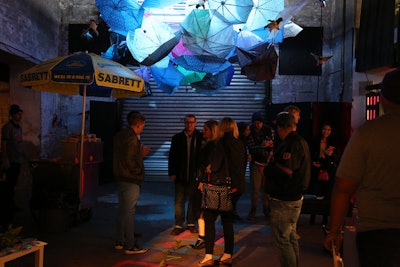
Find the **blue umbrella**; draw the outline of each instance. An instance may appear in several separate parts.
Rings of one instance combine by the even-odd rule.
[[[137,74],[137,75],[143,79],[144,79],[145,82],[149,82],[150,80],[151,75],[150,70],[150,68],[146,66],[141,66],[141,67],[133,71]]]
[[[235,44],[235,33],[232,26],[225,20],[221,16],[217,15],[211,17],[208,10],[193,9],[181,24],[183,34],[182,37],[184,46],[196,55],[209,55],[224,58],[230,53]]]
[[[127,35],[128,31],[133,31],[137,28],[141,26],[142,21],[144,13],[144,9],[138,4],[136,0],[96,0],[96,5],[102,19],[107,23],[111,30],[116,32],[125,36]]]
[[[199,72],[216,73],[229,67],[231,64],[230,62],[224,59],[219,58],[211,56],[201,55],[202,56],[192,55],[184,55],[179,57],[171,59],[171,61],[180,66],[188,70],[198,71]]]
[[[144,0],[143,4],[142,2],[142,7],[147,8],[163,8],[179,3],[183,1],[181,0]]]
[[[261,28],[268,24],[270,20],[277,18],[278,13],[284,9],[284,0],[253,0],[254,4],[253,8],[247,20],[244,28],[251,31]]]
[[[240,30],[238,34],[236,45],[237,46],[245,49],[253,46],[262,42],[263,42],[263,39],[254,33],[248,30]]]
[[[193,83],[190,85],[198,92],[202,94],[208,95],[212,95],[229,85],[231,81],[234,74],[234,68],[235,67],[231,66],[226,69],[215,74],[207,74],[202,81]]]
[[[245,23],[252,9],[253,5],[253,0],[208,0],[209,9],[211,14],[213,15],[216,13],[220,14],[223,17],[230,23],[233,24]]]
[[[150,68],[152,75],[158,86],[161,90],[167,93],[172,95],[173,94],[179,89],[179,85],[184,77],[184,75],[171,63],[170,62],[167,68],[156,68],[154,67]]]
[[[188,70],[178,65],[176,67],[184,76],[180,83],[182,85],[187,85],[191,83],[200,81],[205,77],[206,73],[207,72],[199,72],[191,70]]]
[[[175,34],[170,26],[158,20],[152,16],[148,16],[143,19],[142,27],[137,29],[133,32],[129,32],[126,39],[127,45],[133,57],[143,65],[150,66],[165,58],[178,43],[180,37],[180,33]],[[165,68],[167,67],[169,61],[166,61]]]

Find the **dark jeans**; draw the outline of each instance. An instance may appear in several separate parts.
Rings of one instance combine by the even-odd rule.
[[[233,215],[233,211],[227,212],[221,212],[204,209],[203,213],[205,224],[205,234],[206,254],[213,254],[215,238],[215,223],[219,214],[221,217],[221,222],[223,227],[224,237],[224,253],[233,254],[234,240]]]
[[[362,232],[358,232],[356,236],[358,253],[359,257],[360,267],[400,267],[400,229],[388,229],[384,230],[378,230]]]
[[[192,202],[193,192],[193,183],[186,185],[184,185],[177,183],[175,185],[174,212],[175,210],[175,226],[178,226],[183,227],[183,226],[185,222],[185,207],[186,201],[188,204],[187,210],[186,221],[187,225],[194,225],[196,220],[199,219],[194,217],[193,210]]]

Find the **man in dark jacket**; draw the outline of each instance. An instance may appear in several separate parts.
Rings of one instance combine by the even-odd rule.
[[[202,138],[202,134],[196,130],[196,124],[197,124],[195,115],[189,114],[184,118],[185,125],[185,129],[172,137],[169,155],[168,169],[168,173],[175,186],[174,210],[175,212],[175,227],[171,233],[171,235],[178,235],[184,231],[183,226],[185,222],[185,203],[188,202],[186,221],[188,229],[193,233],[198,233],[197,229],[194,222],[198,219],[194,217],[193,213],[191,197],[194,191],[194,184],[196,172],[196,162],[198,161],[200,154]]]
[[[273,159],[265,170],[268,174],[266,177],[266,191],[269,196],[270,212],[270,225],[275,246],[278,248],[281,267],[299,267],[299,251],[298,240],[296,236],[296,226],[300,213],[303,201],[303,192],[308,186],[310,177],[311,159],[307,141],[296,132],[296,125],[294,116],[286,112],[278,113],[277,120],[277,132],[279,137],[282,141],[274,153]]]
[[[127,117],[128,127],[117,133],[114,138],[113,167],[114,177],[118,183],[119,195],[119,203],[117,215],[117,240],[115,245],[115,249],[124,249],[126,254],[138,254],[147,252],[147,249],[139,248],[135,242],[134,231],[134,217],[137,203],[140,193],[140,187],[143,183],[145,174],[143,158],[149,153],[150,149],[140,144],[140,136],[145,124],[145,118],[139,111],[131,111]]]

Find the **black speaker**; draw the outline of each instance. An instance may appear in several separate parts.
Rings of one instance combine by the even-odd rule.
[[[302,31],[295,37],[285,38],[283,42],[279,46],[279,75],[321,75],[321,65],[317,64],[318,62],[312,54],[322,56],[323,27],[304,27]]]

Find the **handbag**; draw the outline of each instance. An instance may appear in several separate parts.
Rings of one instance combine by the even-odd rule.
[[[201,208],[210,210],[221,211],[232,211],[233,209],[233,204],[232,206],[230,187],[227,186],[211,185],[205,183],[203,186],[202,197]]]
[[[329,181],[329,175],[327,171],[328,170],[324,170],[323,169],[319,170],[318,176],[318,180],[321,181]]]

